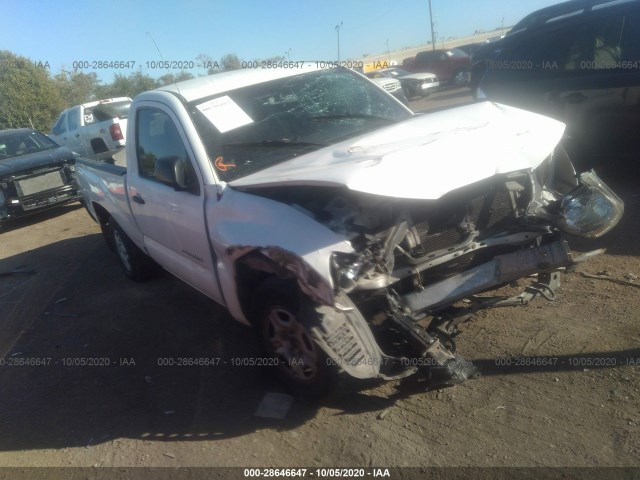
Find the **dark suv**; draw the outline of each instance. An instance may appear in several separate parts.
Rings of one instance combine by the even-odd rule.
[[[415,57],[408,58],[403,60],[403,68],[410,72],[426,72],[435,74],[441,82],[447,83],[451,83],[457,86],[463,86],[468,83],[471,63],[470,58],[464,51],[455,48],[448,50],[432,50],[419,52]]]
[[[640,151],[640,44],[640,0],[573,0],[534,12],[518,23],[510,33],[474,64],[475,98],[485,98],[534,111],[557,118],[567,124],[567,145],[576,160],[583,159],[581,167],[587,168],[604,159],[621,156],[637,156]]]

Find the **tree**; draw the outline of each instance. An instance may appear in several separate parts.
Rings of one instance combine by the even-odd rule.
[[[186,80],[189,80],[195,78],[194,75],[189,72],[185,71],[181,71],[176,74],[169,73],[158,78],[157,82],[159,86],[163,86],[172,84]]]
[[[100,83],[95,72],[86,73],[75,71],[72,72],[61,70],[61,72],[53,77],[57,87],[64,102],[67,107],[89,102],[97,99],[96,95]]]
[[[203,70],[207,69],[205,74],[210,75],[222,72],[220,63],[208,54],[200,53],[196,58],[198,61],[198,67]]]
[[[28,58],[16,55],[8,51],[0,51],[0,115],[0,129],[27,127],[32,127],[45,132],[49,131],[58,115],[64,108],[64,103],[55,82],[51,77],[47,66],[32,61]]]
[[[220,61],[220,65],[223,71],[237,70],[242,68],[242,62],[239,57],[235,54],[227,54],[222,57]]]
[[[151,90],[160,86],[157,80],[139,71],[137,71],[127,76],[120,74],[116,74],[112,83],[98,88],[97,95],[100,98],[111,98],[125,96],[133,97],[145,91]]]
[[[278,63],[286,61],[287,59],[286,57],[281,55],[276,55],[278,56],[274,56],[264,59],[262,59],[261,62],[269,63],[269,62],[273,64],[273,63],[278,64]]]

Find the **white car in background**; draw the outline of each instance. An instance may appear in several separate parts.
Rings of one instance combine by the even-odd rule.
[[[438,78],[435,74],[426,72],[412,73],[397,67],[392,67],[379,70],[375,72],[393,79],[399,80],[403,91],[407,99],[418,97],[426,97],[439,88],[440,84]]]
[[[408,101],[400,81],[390,77],[390,76],[383,74],[382,75],[379,70],[366,73],[364,75],[383,89],[397,98],[404,104],[407,105]]]

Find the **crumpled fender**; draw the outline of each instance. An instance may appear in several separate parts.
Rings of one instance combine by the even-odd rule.
[[[344,236],[336,233],[309,216],[285,204],[266,198],[238,191],[227,187],[217,201],[212,203],[206,210],[208,224],[211,228],[209,233],[216,258],[218,277],[225,304],[234,318],[242,323],[250,324],[243,312],[238,296],[236,273],[236,261],[251,251],[257,251],[277,265],[287,270],[291,276],[295,277],[302,291],[319,303],[333,306],[334,298],[330,264],[330,259],[333,252],[353,253],[353,249]]]

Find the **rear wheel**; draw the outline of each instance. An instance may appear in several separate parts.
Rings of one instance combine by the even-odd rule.
[[[117,223],[111,218],[108,223],[108,227],[110,231],[114,249],[125,275],[131,279],[139,282],[146,281],[153,277],[157,272],[158,268],[157,264],[133,243],[130,239]]]
[[[306,298],[300,295],[292,282],[286,282],[274,277],[263,282],[254,295],[254,322],[257,329],[263,346],[278,376],[289,389],[302,396],[319,398],[327,393],[335,376],[335,369],[330,366],[326,355],[314,340],[309,328],[310,324],[318,318],[311,318],[317,314]]]

